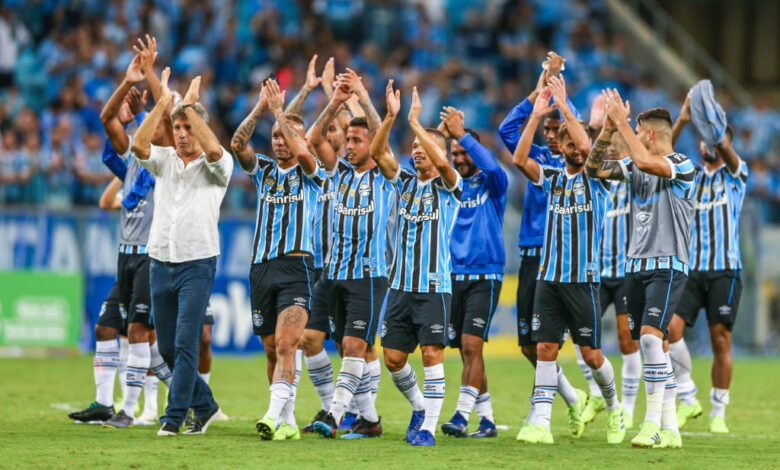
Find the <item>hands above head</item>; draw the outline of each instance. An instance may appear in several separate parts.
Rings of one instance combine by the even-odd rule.
[[[395,118],[399,112],[401,107],[400,98],[400,90],[394,90],[393,87],[394,80],[390,79],[386,88],[387,112],[388,116]]]
[[[277,82],[272,79],[267,79],[263,87],[266,89],[268,106],[272,113],[276,116],[280,113],[283,113],[286,91],[281,91]]]
[[[317,77],[315,68],[318,55],[314,54],[309,63],[307,71],[306,80],[304,87],[310,91],[316,88],[321,82],[324,78]]]
[[[259,93],[258,101],[256,106],[261,109],[266,109],[268,106],[268,96],[267,89],[265,83],[261,84],[261,90]]]
[[[157,47],[156,39],[148,34],[145,34],[146,43],[140,38],[137,39],[138,45],[133,45],[133,49],[141,58],[141,67],[145,74],[152,69],[157,56],[156,46]]]
[[[201,80],[201,76],[199,75],[192,79],[189,88],[186,93],[182,100],[182,104],[187,105],[191,105],[198,101],[199,97],[199,88]]]
[[[548,66],[547,70],[548,74],[548,77],[556,77],[560,75],[561,70],[563,70],[564,66],[565,59],[553,51],[549,51],[547,57],[547,62]]]
[[[145,77],[144,73],[142,69],[142,58],[140,54],[137,54],[133,59],[129,65],[126,71],[125,76],[125,80],[129,83],[134,84],[143,81]]]
[[[419,117],[421,113],[422,109],[422,105],[418,93],[417,88],[415,85],[413,88],[412,101],[408,115],[408,121],[412,124],[419,124]]]
[[[348,80],[341,78],[344,76],[340,75],[338,80],[335,85],[335,88],[333,96],[333,101],[340,104],[345,102],[350,99],[352,95],[354,90]]]
[[[321,84],[325,90],[332,91],[334,87],[335,71],[334,58],[330,57],[326,63],[323,70],[321,78]]]
[[[352,90],[360,99],[365,99],[368,95],[367,90],[363,84],[362,79],[353,69],[347,68],[347,72],[340,74],[339,78],[341,81],[349,84]]]
[[[160,82],[161,92],[160,98],[160,102],[168,104],[172,99],[173,95],[168,85],[170,74],[170,68],[166,67],[161,74]]]
[[[563,76],[553,76],[551,75],[548,80],[550,89],[556,104],[560,107],[567,106],[566,87],[565,81]]]
[[[602,93],[604,94],[606,102],[605,105],[606,115],[609,121],[611,121],[610,126],[617,127],[622,122],[628,122],[630,113],[630,104],[627,100],[624,104],[619,93],[616,89],[605,89]],[[607,127],[607,119],[605,119],[605,127]]]
[[[148,95],[147,90],[142,93],[136,88],[134,87],[128,91],[128,93],[125,98],[133,117],[134,116],[142,112],[145,108],[147,103]]]
[[[550,104],[550,100],[552,96],[552,91],[550,87],[545,87],[542,91],[537,99],[534,103],[534,106],[531,115],[538,119],[542,119],[547,114],[551,111],[556,108],[556,104]]]
[[[679,120],[684,123],[688,123],[691,121],[690,106],[690,97],[686,95],[686,98],[682,106],[679,116]]]
[[[441,119],[445,126],[447,134],[451,137],[459,139],[466,135],[465,126],[465,120],[464,113],[451,106],[446,106],[440,114]]]

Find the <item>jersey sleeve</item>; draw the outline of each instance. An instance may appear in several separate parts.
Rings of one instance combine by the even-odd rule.
[[[663,157],[669,163],[671,170],[671,176],[669,179],[671,182],[675,193],[678,197],[687,198],[692,197],[693,193],[695,173],[695,167],[688,157],[682,154],[674,153]]]
[[[552,179],[560,170],[551,166],[543,165],[541,168],[541,173],[540,177],[538,181],[533,183],[543,190],[545,194],[549,194],[551,190]]]
[[[585,175],[585,176],[590,182],[590,184],[594,191],[596,191],[600,197],[608,197],[610,193],[610,184],[609,180],[598,178],[593,178],[589,176]]]
[[[633,177],[634,164],[630,156],[622,159],[618,161],[620,166],[620,168],[623,174],[623,179],[627,181],[631,181]]]
[[[116,176],[121,180],[124,181],[127,171],[127,165],[126,161],[129,157],[131,145],[129,145],[125,156],[118,155],[116,151],[111,144],[110,139],[106,138],[104,148],[102,154],[102,160],[105,166]]]
[[[450,193],[454,196],[460,201],[463,187],[462,176],[456,171],[455,173],[457,178],[455,183],[452,187],[448,187],[446,183],[441,176],[437,176],[432,183],[438,187]]]
[[[484,172],[492,189],[497,193],[502,194],[506,192],[508,184],[507,176],[494,155],[471,135],[467,133],[459,142],[468,153],[477,168]]]
[[[328,174],[322,166],[316,165],[315,167],[315,171],[309,174],[303,173],[307,180],[314,184],[316,187],[320,188],[324,187],[326,181],[329,177]]]
[[[736,191],[740,192],[744,192],[746,188],[748,172],[749,172],[746,162],[740,159],[739,164],[737,170],[732,173],[726,166],[726,170],[732,177],[732,183]]]
[[[408,181],[416,177],[416,175],[412,173],[407,169],[399,164],[399,166],[395,176],[389,181],[395,186],[396,190],[400,193],[403,189],[404,184]]]
[[[521,135],[520,130],[526,120],[533,110],[533,105],[527,98],[513,108],[501,124],[498,131],[501,138],[508,150],[513,153]]]

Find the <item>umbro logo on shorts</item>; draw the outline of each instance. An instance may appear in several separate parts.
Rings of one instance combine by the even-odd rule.
[[[301,297],[297,297],[293,299],[293,303],[294,303],[299,306],[306,306],[307,302],[305,298]]]
[[[722,315],[727,316],[731,314],[732,310],[732,308],[728,305],[723,305],[717,308],[720,315]]]
[[[485,320],[481,318],[475,318],[473,321],[473,325],[480,328],[484,327],[485,323]]]
[[[591,336],[592,329],[591,329],[587,327],[583,327],[578,330],[580,334],[580,336]]]
[[[648,315],[650,316],[654,316],[658,317],[661,312],[662,311],[658,308],[656,307],[652,307],[648,309]]]
[[[138,313],[144,313],[148,312],[149,307],[145,304],[139,304],[135,305],[135,308]]]
[[[444,331],[444,327],[442,325],[438,324],[435,324],[430,327],[432,332],[438,334],[443,332]]]
[[[353,322],[353,326],[357,329],[364,330],[366,326],[366,322],[361,320],[357,320]]]

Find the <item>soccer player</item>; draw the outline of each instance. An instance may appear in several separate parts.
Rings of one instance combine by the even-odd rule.
[[[507,176],[490,151],[483,146],[477,133],[465,127],[464,117],[460,111],[448,106],[441,114],[446,134],[451,140],[452,161],[463,182],[463,191],[458,214],[450,245],[452,260],[452,307],[448,333],[450,346],[459,349],[463,363],[460,391],[455,413],[450,421],[441,425],[442,433],[466,438],[469,415],[475,407],[480,418],[478,429],[469,437],[497,437],[497,432],[493,415],[482,351],[483,343],[487,341],[490,325],[498,303],[505,262],[504,243],[502,233],[503,216],[506,204]]]
[[[536,279],[539,272],[540,256],[543,243],[547,208],[547,197],[540,187],[534,184],[529,184],[526,190],[518,245],[520,249],[521,264],[518,276],[517,299],[517,315],[518,343],[524,356],[536,367],[536,344],[532,338],[531,324],[533,312]],[[558,76],[563,65],[563,58],[552,52],[548,56],[549,68],[541,73],[535,90],[511,111],[499,128],[499,133],[506,147],[514,154],[521,135],[521,130],[532,112],[535,101],[547,85],[550,76]],[[564,168],[565,164],[558,140],[558,131],[561,124],[561,117],[559,111],[553,109],[541,119],[547,146],[537,146],[531,142],[527,155],[541,165]],[[587,404],[588,398],[586,393],[571,386],[559,365],[559,391],[568,405],[569,423],[569,431],[576,436],[582,435],[584,424],[580,418]],[[530,412],[523,425],[529,426],[534,414],[533,394],[530,398]],[[567,105],[577,117],[578,112],[567,98]]]
[[[151,145],[152,138],[174,97],[167,84],[170,71],[166,67],[160,85],[160,96],[153,109],[138,129],[131,147],[140,164],[156,177],[154,217],[149,238],[151,300],[161,354],[173,372],[165,415],[161,418],[158,436],[176,436],[189,408],[194,408],[195,422],[184,434],[203,434],[218,415],[219,408],[208,385],[197,373],[198,347],[216,269],[216,261],[220,251],[218,227],[219,207],[225,194],[233,168],[233,161],[206,123],[208,116],[204,107],[198,103],[200,77],[195,77],[183,99],[173,109],[170,115],[175,143],[175,147]]]
[[[391,182],[382,174],[369,153],[372,137],[379,126],[379,117],[370,100],[368,93],[357,74],[348,69],[347,74],[342,74],[330,102],[309,131],[308,136],[318,158],[323,164],[331,179],[330,183],[336,191],[332,216],[333,247],[325,271],[328,281],[327,303],[333,338],[339,346],[343,358],[335,389],[333,401],[326,415],[314,422],[313,429],[323,437],[334,437],[340,421],[352,399],[356,401],[360,416],[354,423],[350,432],[342,438],[380,437],[382,429],[371,391],[371,372],[366,360],[367,348],[373,345],[382,305],[387,291],[386,231],[389,214],[394,202],[394,188]],[[333,147],[325,138],[325,131],[342,105],[354,94],[358,96],[367,117],[356,117],[350,121],[346,138],[346,158],[340,158]]]
[[[141,49],[135,46],[137,54],[127,69],[124,80],[111,96],[101,113],[101,120],[108,136],[109,144],[104,152],[103,161],[123,182],[121,207],[120,240],[117,274],[118,300],[126,308],[129,345],[128,365],[125,380],[127,387],[121,409],[104,423],[104,427],[117,428],[133,427],[134,422],[134,411],[150,368],[169,386],[172,375],[160,354],[156,341],[151,319],[151,302],[149,272],[150,259],[147,253],[147,247],[154,211],[154,195],[155,179],[131,154],[131,142],[118,116],[124,99],[128,94],[136,100],[141,93],[132,86],[146,79],[151,83],[158,81],[153,69],[156,44],[147,34],[147,44],[138,39]],[[159,124],[155,130],[153,141],[156,145],[168,142],[164,126]],[[145,97],[140,100],[145,104]]]
[[[664,108],[649,109],[637,115],[636,135],[628,122],[629,109],[616,90],[604,90],[608,119],[588,158],[586,166],[589,176],[631,181],[632,223],[626,271],[628,310],[633,320],[632,337],[638,339],[643,355],[647,404],[645,420],[631,443],[636,447],[658,447],[677,448],[682,446],[675,410],[676,382],[665,343],[668,325],[683,293],[687,277],[691,234],[690,228],[694,213],[694,166],[686,156],[673,151],[671,114]],[[605,160],[606,152],[614,132],[619,133],[629,147],[630,157],[620,161]]]
[[[538,97],[513,157],[517,167],[547,194],[549,207],[545,227],[545,235],[536,287],[531,325],[532,339],[537,343],[537,357],[533,401],[534,413],[529,425],[522,428],[516,439],[528,443],[553,444],[553,438],[550,428],[552,405],[558,386],[557,358],[561,339],[567,327],[601,389],[608,410],[607,429],[607,443],[621,443],[625,435],[622,412],[615,388],[613,367],[601,351],[601,315],[598,294],[600,271],[600,244],[603,218],[609,190],[605,181],[590,177],[583,172],[586,156],[590,148],[587,124],[577,120],[567,104],[563,79],[551,76],[550,85]],[[557,133],[567,166],[561,168],[543,165],[528,157],[530,144],[539,122],[551,109],[549,103],[553,93],[564,122]]]
[[[318,197],[321,193],[326,176],[309,151],[305,139],[305,127],[302,117],[284,112],[284,94],[274,79],[267,79],[263,86],[256,106],[234,133],[231,144],[240,165],[251,176],[257,187],[258,195],[257,219],[250,275],[250,295],[254,333],[260,336],[267,354],[270,389],[269,409],[256,426],[262,439],[300,439],[300,433],[291,415],[292,406],[285,406],[295,398],[296,352],[301,346],[301,340],[311,307],[311,294],[315,279],[313,259],[313,225]],[[248,141],[265,109],[270,109],[276,119],[271,136],[275,159],[254,152]]]
[[[407,441],[413,445],[435,446],[435,433],[444,397],[445,383],[442,348],[447,344],[447,331],[451,299],[451,282],[450,239],[457,215],[462,187],[461,177],[450,165],[446,157],[446,140],[440,131],[425,128],[418,122],[422,106],[415,86],[408,118],[415,139],[411,149],[416,174],[400,166],[393,156],[388,145],[389,132],[400,109],[400,91],[394,91],[392,78],[386,88],[387,114],[372,142],[370,151],[381,172],[395,187],[399,208],[394,262],[390,275],[390,284],[381,336],[385,363],[395,384],[411,404],[413,412],[407,431]],[[415,372],[406,360],[420,343],[425,374],[424,394],[420,393]]]
[[[700,309],[705,309],[709,327],[713,352],[711,401],[712,407],[708,429],[713,433],[729,433],[725,420],[725,409],[729,402],[729,388],[732,372],[731,333],[737,314],[742,285],[740,277],[741,263],[739,236],[739,223],[741,208],[744,200],[748,168],[732,147],[733,130],[727,127],[722,141],[711,151],[700,141],[700,149],[703,160],[703,168],[697,168],[695,178],[695,215],[692,226],[689,279],[675,314],[669,326],[669,337],[671,357],[678,383],[678,391],[681,402],[677,412],[678,422],[681,429],[690,419],[702,414],[702,407],[696,397],[697,388],[691,376],[691,358],[682,335],[685,326],[693,326]],[[687,98],[674,127],[674,141],[686,124],[691,121],[689,100]]]

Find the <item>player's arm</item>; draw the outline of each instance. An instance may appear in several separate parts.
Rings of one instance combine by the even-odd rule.
[[[199,88],[201,80],[201,76],[197,76],[191,81],[189,89],[182,100],[187,118],[190,124],[192,134],[200,144],[205,154],[207,162],[213,163],[219,160],[223,157],[224,152],[216,136],[213,132],[191,105],[195,104],[198,100],[199,96]]]
[[[263,84],[260,91],[258,101],[250,113],[241,123],[234,133],[231,140],[231,149],[243,170],[251,175],[255,171],[257,164],[257,158],[254,150],[249,142],[249,140],[254,133],[257,124],[260,118],[267,108],[267,96],[265,83]]]
[[[371,143],[369,152],[371,157],[377,164],[384,177],[390,180],[396,177],[399,169],[399,164],[393,156],[389,146],[389,139],[390,131],[400,109],[400,90],[393,90],[393,79],[390,79],[386,87],[387,113]]]
[[[161,93],[161,82],[154,70],[154,65],[157,55],[156,49],[157,45],[156,38],[145,34],[146,44],[142,39],[138,39],[138,45],[134,45],[133,48],[141,57],[141,64],[143,72],[155,101],[159,100]],[[169,118],[163,120],[164,133],[162,142],[164,146],[175,146],[172,124]],[[170,115],[174,104],[172,99],[165,114]]]
[[[320,83],[327,97],[330,101],[334,92],[335,72],[334,58],[330,57],[326,63],[323,70]]]
[[[532,148],[534,136],[543,117],[554,108],[550,104],[550,100],[552,96],[552,92],[549,88],[545,88],[535,101],[532,111],[515,149],[513,153],[513,162],[523,173],[529,180],[535,184],[541,179],[541,168],[540,164],[529,156]]]
[[[284,108],[285,92],[281,91],[277,82],[273,79],[269,79],[264,83],[267,89],[268,105],[269,109],[274,115],[288,147],[293,154],[298,158],[298,162],[306,175],[310,175],[316,172],[317,166],[315,159],[309,150],[304,137],[295,130],[292,124],[288,120]]]
[[[667,179],[673,177],[673,170],[670,162],[662,156],[653,156],[641,142],[638,137],[634,132],[628,120],[629,112],[628,104],[623,102],[617,90],[613,89],[611,90],[606,90],[607,98],[607,115],[611,121],[615,124],[617,132],[621,135],[629,149],[632,162],[638,170]]]
[[[306,80],[299,92],[288,105],[285,110],[286,113],[300,114],[304,103],[309,94],[319,85],[322,79],[317,77],[315,68],[318,55],[314,54],[309,63],[306,76]]]
[[[734,149],[732,144],[725,139],[715,145],[715,148],[723,159],[730,173],[735,174],[739,171],[742,160]]]
[[[680,113],[673,126],[672,131],[672,145],[674,146],[676,143],[685,126],[691,121],[690,108],[690,98],[687,96],[681,108]]]
[[[589,153],[586,161],[585,168],[586,174],[593,178],[597,178],[615,180],[624,180],[630,178],[627,169],[623,163],[618,160],[606,160],[607,151],[610,145],[613,141],[619,141],[619,143],[614,143],[615,147],[623,157],[627,156],[629,151],[623,141],[620,135],[616,133],[616,126],[605,112],[602,118],[601,130],[597,139]],[[604,100],[606,103],[606,95],[602,94]]]
[[[99,207],[104,210],[117,210],[121,208],[121,199],[118,194],[122,186],[122,182],[118,177],[114,177],[104,190],[99,201]]]
[[[339,83],[327,106],[320,114],[306,135],[309,146],[313,152],[322,163],[326,171],[331,171],[336,165],[338,158],[336,151],[331,145],[326,138],[327,130],[330,124],[336,116],[344,103],[352,96],[352,90],[348,83]]]
[[[504,189],[507,187],[507,178],[505,173],[492,153],[465,130],[465,123],[463,113],[452,107],[444,107],[445,111],[441,113],[442,121],[445,125],[446,133],[453,138],[457,139],[467,152],[476,166]]]
[[[578,119],[570,107],[567,96],[564,77],[551,76],[549,81],[554,100],[563,119],[566,124],[570,136],[580,153],[587,154],[591,151],[590,139],[585,129],[579,123]]]
[[[151,154],[151,141],[158,126],[160,121],[166,112],[169,105],[172,100],[173,96],[168,86],[168,81],[170,73],[170,69],[166,67],[161,76],[161,96],[150,113],[145,118],[138,129],[133,140],[132,149],[134,156],[140,160],[148,160]]]
[[[350,86],[354,94],[359,100],[359,104],[362,111],[366,118],[370,133],[375,134],[381,123],[381,120],[378,113],[371,100],[369,93],[363,84],[360,76],[350,68],[346,68],[347,72],[343,76],[345,80]]]
[[[458,183],[459,174],[452,167],[447,159],[446,150],[440,147],[421,124],[419,118],[422,109],[422,105],[419,98],[416,86],[413,89],[412,101],[409,112],[408,119],[411,128],[433,165],[437,168],[446,188],[450,189],[455,187]]]
[[[141,67],[141,55],[136,55],[131,62],[120,85],[114,92],[106,103],[100,114],[100,119],[114,149],[120,154],[124,154],[129,146],[129,138],[119,118],[120,109],[128,92],[132,89],[134,84],[142,81],[144,77]]]

